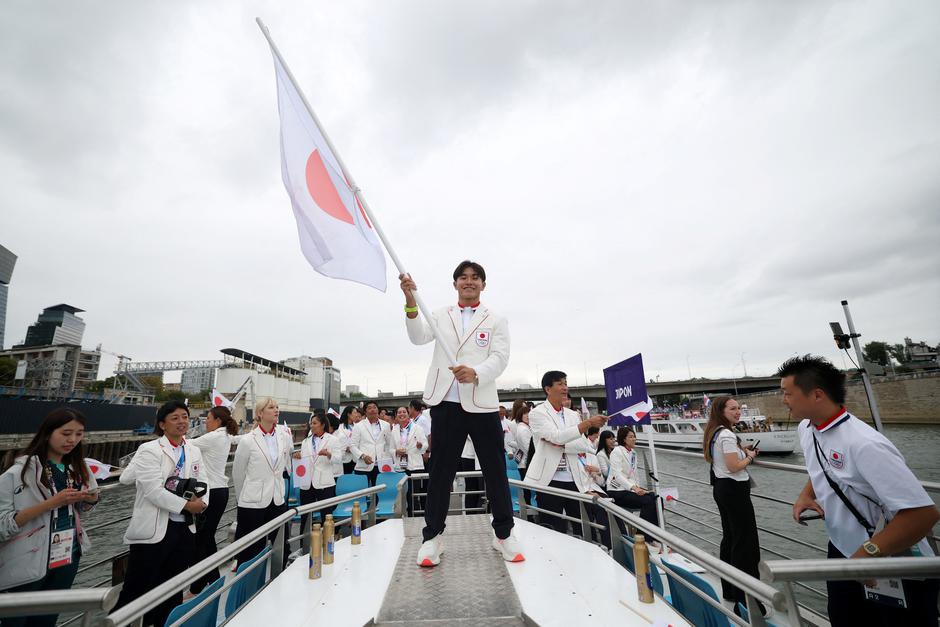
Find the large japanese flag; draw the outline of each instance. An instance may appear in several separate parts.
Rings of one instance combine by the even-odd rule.
[[[283,182],[291,201],[303,254],[315,270],[329,277],[350,280],[368,285],[382,291],[386,290],[386,270],[384,253],[376,234],[344,176],[338,161],[314,119],[308,111],[302,97],[277,55],[273,53],[277,83]]]

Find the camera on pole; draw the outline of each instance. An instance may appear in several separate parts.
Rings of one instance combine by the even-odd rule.
[[[829,324],[833,333],[833,337],[839,350],[849,349],[851,345],[850,342],[850,335],[844,333],[839,322],[830,322]]]

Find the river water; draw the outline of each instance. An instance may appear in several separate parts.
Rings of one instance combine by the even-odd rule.
[[[916,476],[922,480],[940,482],[940,425],[886,425],[886,434],[899,448]],[[708,468],[703,459],[692,459],[660,450],[657,457],[663,486],[678,486],[680,500],[711,509],[715,509],[710,487],[669,476],[676,475],[707,481]],[[825,548],[828,541],[822,521],[813,521],[804,527],[792,521],[790,506],[753,498],[758,526]],[[792,502],[805,484],[807,475],[753,467],[754,494],[764,494]],[[116,486],[104,492],[100,506],[86,517],[86,524],[90,527],[129,516],[134,502],[134,487]],[[713,542],[720,541],[720,533],[708,527],[721,528],[718,517],[685,505],[670,503],[667,520]],[[128,523],[118,522],[110,526],[88,531],[94,546],[82,563],[89,564],[123,550],[122,537]],[[821,558],[823,553],[762,532],[761,546],[794,558]],[[110,566],[101,566],[79,574],[75,587],[89,586],[110,578]],[[802,453],[785,456],[767,456],[767,460],[799,465],[804,463]],[[808,592],[800,595],[802,601],[822,611],[824,605],[819,598]],[[717,555],[717,548],[705,542],[689,537],[693,542]],[[224,515],[219,529],[223,529],[235,518],[233,511]],[[765,550],[763,559],[779,559]],[[234,492],[230,498],[229,507],[234,507]],[[932,494],[934,501],[940,503],[940,495]],[[689,516],[695,520],[682,519],[678,514]],[[825,588],[819,582],[812,586]]]

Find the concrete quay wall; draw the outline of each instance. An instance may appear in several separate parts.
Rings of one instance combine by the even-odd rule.
[[[895,377],[879,377],[872,382],[877,404],[884,423],[907,424],[940,424],[940,373],[924,373],[915,375],[906,375]],[[739,402],[748,404],[750,408],[759,408],[764,415],[771,416],[775,422],[786,422],[789,412],[782,400],[782,393],[778,391],[742,395],[738,397]],[[850,382],[847,388],[846,406],[849,411],[868,422],[872,422],[871,415],[863,384],[860,380]]]

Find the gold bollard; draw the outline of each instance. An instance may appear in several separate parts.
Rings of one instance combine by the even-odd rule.
[[[326,515],[323,530],[323,564],[330,565],[334,563],[335,547],[335,524],[332,515]]]
[[[351,518],[351,545],[361,545],[361,508],[360,503],[358,500],[353,503]]]
[[[323,555],[322,556],[323,548],[322,542],[323,540],[321,526],[319,523],[315,523],[312,528],[310,534],[310,546],[308,576],[309,579],[319,579],[322,573]]]
[[[654,599],[649,560],[650,560],[648,547],[642,534],[635,534],[634,551],[635,576],[637,585],[637,591],[639,600],[644,603],[653,603]]]

